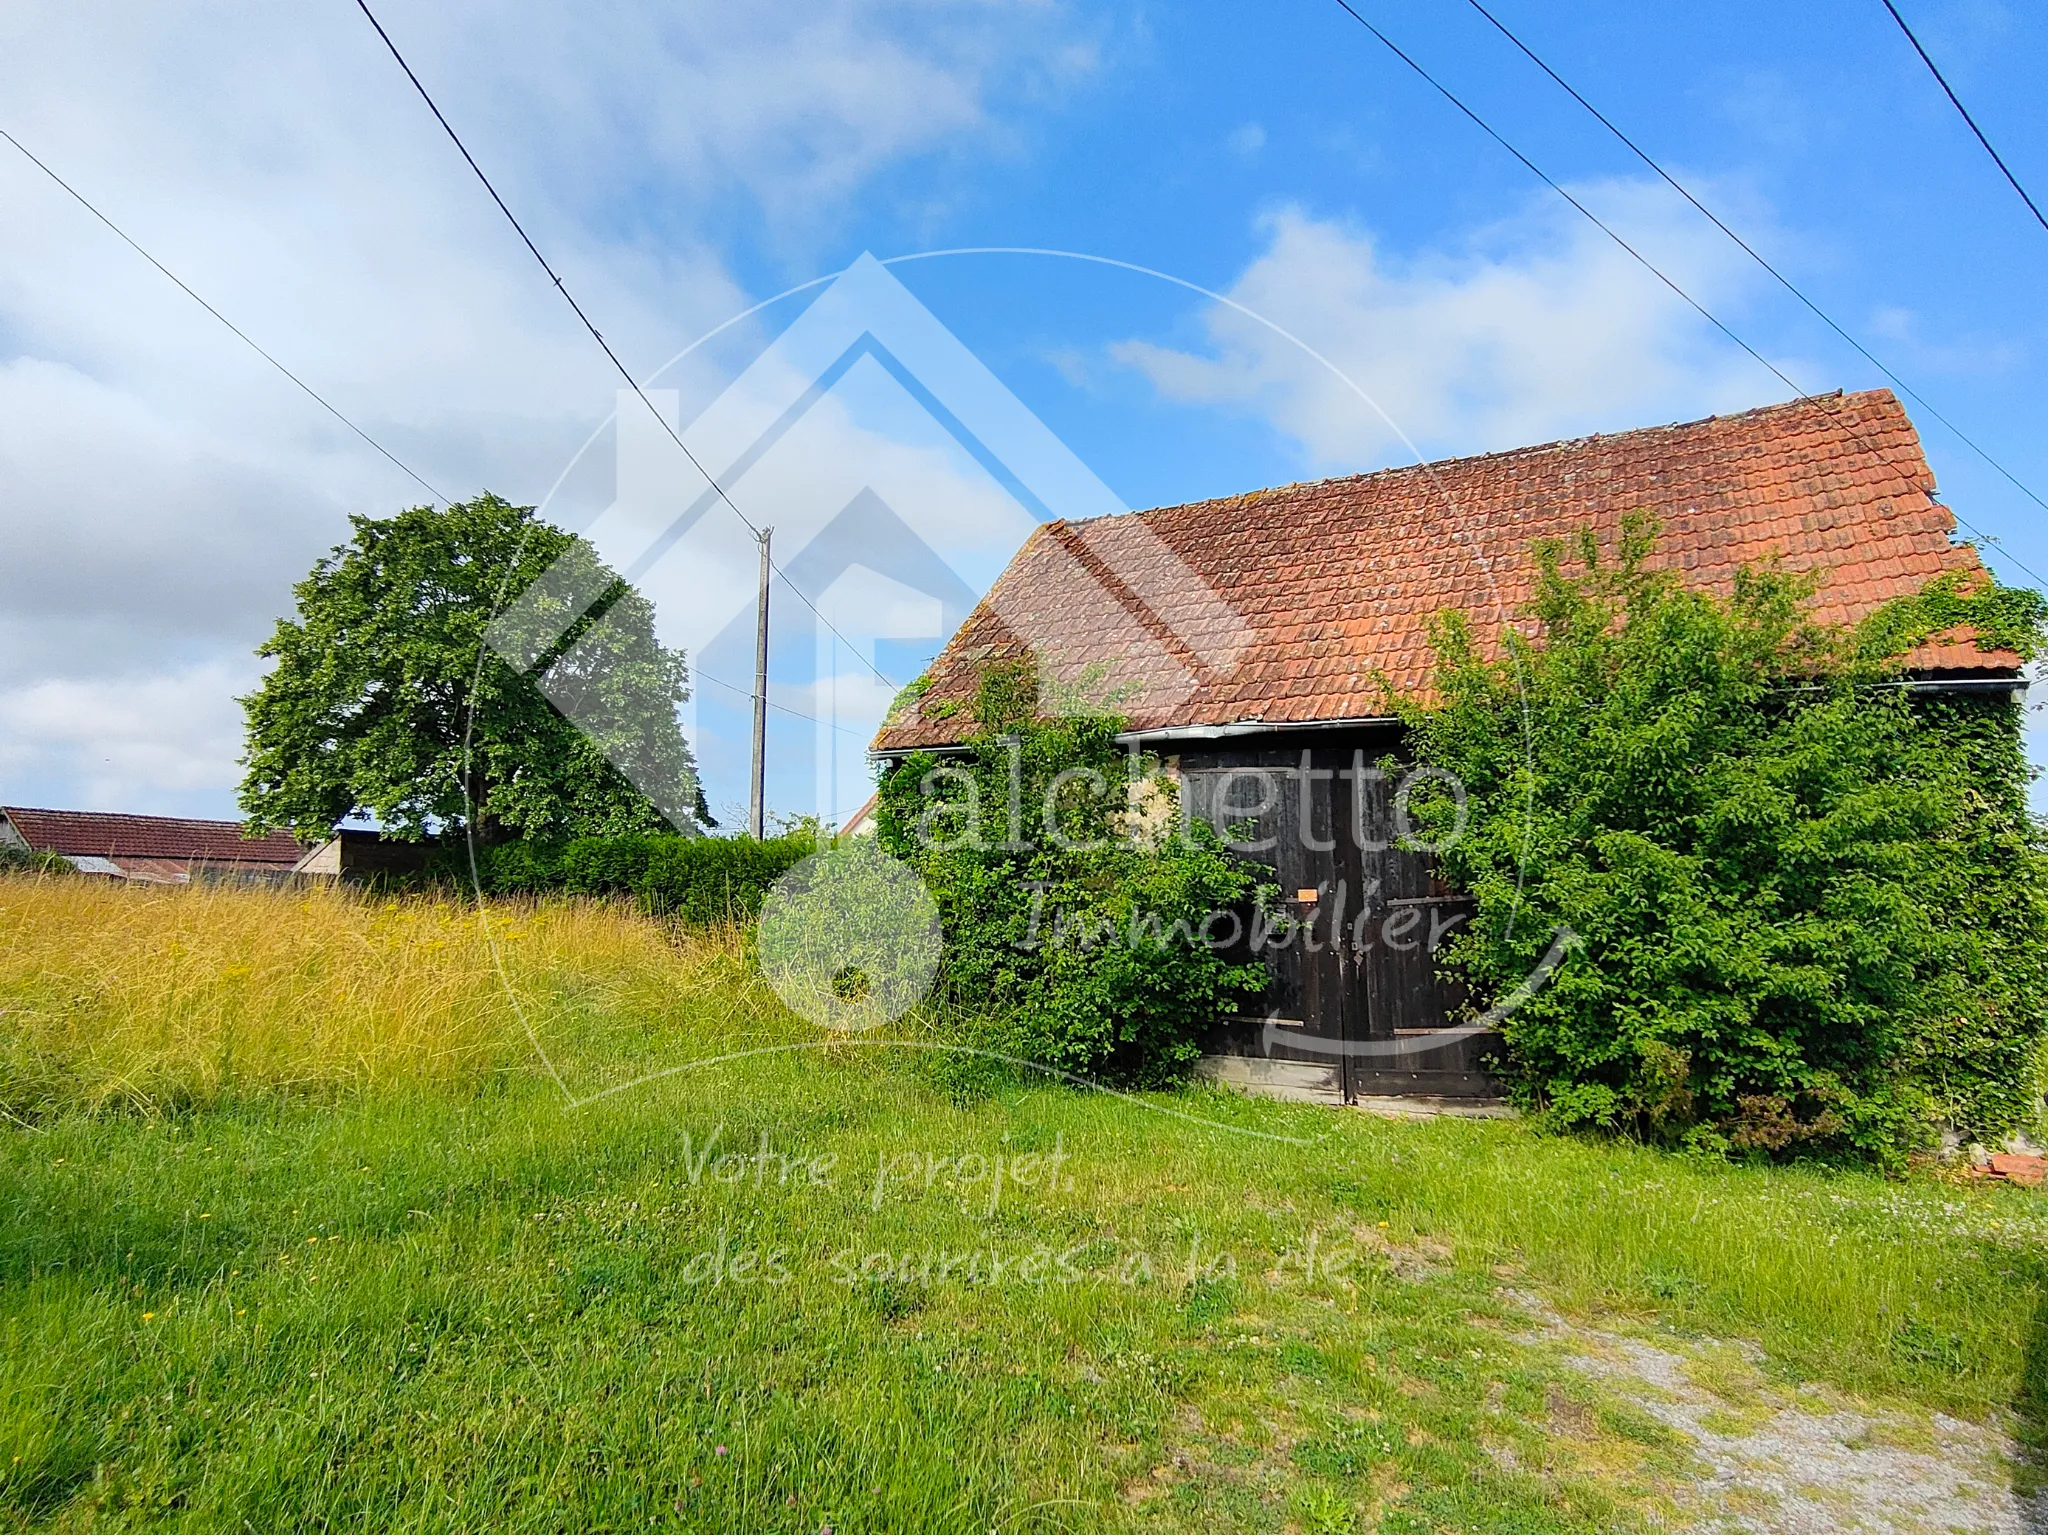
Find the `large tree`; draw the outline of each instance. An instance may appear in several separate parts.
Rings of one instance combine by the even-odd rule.
[[[280,621],[258,654],[276,663],[256,692],[246,697],[247,751],[241,802],[253,825],[320,837],[343,818],[370,817],[399,838],[447,836],[467,829],[483,841],[652,831],[668,823],[696,832],[704,806],[675,707],[688,696],[685,657],[656,639],[649,602],[602,564],[588,544],[493,494],[444,508],[414,507],[388,519],[352,517],[353,537],[324,556],[295,591],[297,615]]]

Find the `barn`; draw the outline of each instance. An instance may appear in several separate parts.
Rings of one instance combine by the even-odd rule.
[[[81,873],[143,884],[182,885],[197,881],[280,882],[289,878],[303,851],[289,833],[275,832],[259,838],[244,837],[242,824],[234,821],[0,806],[0,843],[61,857]]]
[[[955,751],[972,731],[971,702],[986,665],[1029,655],[1053,689],[1113,701],[1132,745],[1159,753],[1182,782],[1184,806],[1220,826],[1254,820],[1257,834],[1239,846],[1270,868],[1301,917],[1301,941],[1263,947],[1269,985],[1257,1013],[1213,1023],[1205,1062],[1214,1075],[1317,1098],[1490,1099],[1498,1089],[1484,1069],[1495,1035],[1455,1024],[1460,1000],[1432,956],[1470,907],[1436,875],[1427,854],[1395,846],[1404,812],[1401,781],[1376,766],[1404,749],[1387,691],[1426,698],[1432,661],[1427,626],[1438,611],[1464,610],[1482,644],[1516,622],[1532,591],[1531,543],[1591,527],[1610,540],[1626,514],[1644,508],[1662,525],[1654,564],[1680,570],[1688,583],[1727,593],[1739,568],[1771,559],[1819,579],[1815,617],[1845,623],[1947,571],[1983,571],[1937,491],[1913,424],[1889,391],[1809,397],[1740,414],[1450,460],[1037,529],[934,662],[922,692],[890,717],[871,749],[884,763],[917,751]],[[1910,658],[1908,687],[2017,694],[2020,657],[1978,649],[1970,635],[1945,635]]]

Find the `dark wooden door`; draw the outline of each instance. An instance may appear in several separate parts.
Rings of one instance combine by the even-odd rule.
[[[1492,1096],[1499,1086],[1483,1069],[1484,1054],[1499,1042],[1493,1034],[1472,1035],[1456,1028],[1464,991],[1444,965],[1444,949],[1471,918],[1475,905],[1443,882],[1429,853],[1403,846],[1395,799],[1398,774],[1354,776],[1365,794],[1359,821],[1366,843],[1361,853],[1366,920],[1351,937],[1369,1022],[1360,1035],[1370,1046],[1353,1054],[1347,1084],[1351,1095]]]
[[[1241,750],[1205,755],[1201,767],[1183,770],[1183,792],[1190,814],[1211,824],[1245,859],[1263,866],[1278,889],[1277,909],[1261,913],[1247,906],[1236,914],[1242,937],[1231,949],[1232,959],[1262,961],[1267,969],[1267,986],[1258,1008],[1232,1021],[1237,1053],[1326,1062],[1341,1075],[1341,1043],[1346,1037],[1348,976],[1323,942],[1315,921],[1320,900],[1337,879],[1329,799],[1299,773],[1299,752]]]
[[[1323,1062],[1342,1097],[1395,1094],[1486,1095],[1498,1090],[1481,1066],[1492,1036],[1446,1036],[1461,997],[1438,963],[1443,946],[1469,917],[1472,905],[1442,884],[1427,853],[1398,847],[1394,794],[1398,776],[1372,773],[1388,744],[1380,739],[1370,745],[1212,749],[1182,760],[1182,791],[1189,813],[1211,824],[1277,884],[1283,923],[1276,927],[1244,912],[1245,937],[1232,957],[1263,961],[1268,983],[1258,1011],[1227,1022],[1211,1048],[1230,1054]]]

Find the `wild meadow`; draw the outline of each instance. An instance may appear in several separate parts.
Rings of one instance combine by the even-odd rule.
[[[393,901],[330,890],[142,890],[48,876],[0,883],[0,1523],[10,1528],[1579,1529],[1721,1523],[1692,1444],[1574,1353],[1636,1339],[1684,1356],[1732,1424],[1790,1395],[1930,1435],[1939,1415],[2038,1441],[2048,1362],[2048,1201],[2031,1191],[1801,1166],[1741,1165],[1536,1133],[1518,1121],[1401,1121],[1196,1088],[1126,1097],[1049,1081],[984,1053],[972,1021],[911,1017],[873,1035],[834,1040],[787,1012],[752,967],[744,932],[677,928],[604,902]]]

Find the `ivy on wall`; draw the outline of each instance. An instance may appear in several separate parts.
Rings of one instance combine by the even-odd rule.
[[[1907,653],[1935,637],[2035,656],[2048,610],[2040,594],[1951,573],[1841,631],[1811,621],[1812,581],[1772,568],[1744,570],[1725,599],[1649,567],[1656,526],[1642,514],[1627,520],[1616,547],[1539,545],[1532,634],[1508,633],[1501,654],[1483,655],[1460,614],[1438,617],[1434,703],[1402,705],[1420,759],[1459,778],[1470,796],[1468,830],[1440,856],[1447,877],[1478,899],[1478,916],[1450,956],[1484,1002],[1521,983],[1561,930],[1578,936],[1575,953],[1504,1025],[1507,1075],[1523,1104],[1559,1126],[1598,1127],[1703,1149],[1857,1155],[1893,1165],[1946,1124],[1990,1140],[2038,1117],[2048,996],[2048,840],[2028,812],[2018,707],[2005,693],[1926,693],[1904,686]],[[1417,808],[1424,825],[1450,825],[1448,802]]]
[[[911,754],[883,774],[876,825],[884,847],[916,868],[937,901],[944,935],[939,990],[951,1005],[998,1022],[1013,1053],[1064,1072],[1137,1085],[1169,1083],[1192,1067],[1205,1029],[1263,989],[1263,965],[1232,963],[1203,938],[1205,922],[1253,895],[1256,879],[1203,823],[1180,827],[1174,786],[1152,762],[1129,754],[1115,739],[1125,722],[1111,711],[1041,700],[1039,676],[1028,664],[1006,663],[985,669],[971,713],[977,728],[958,755]]]

